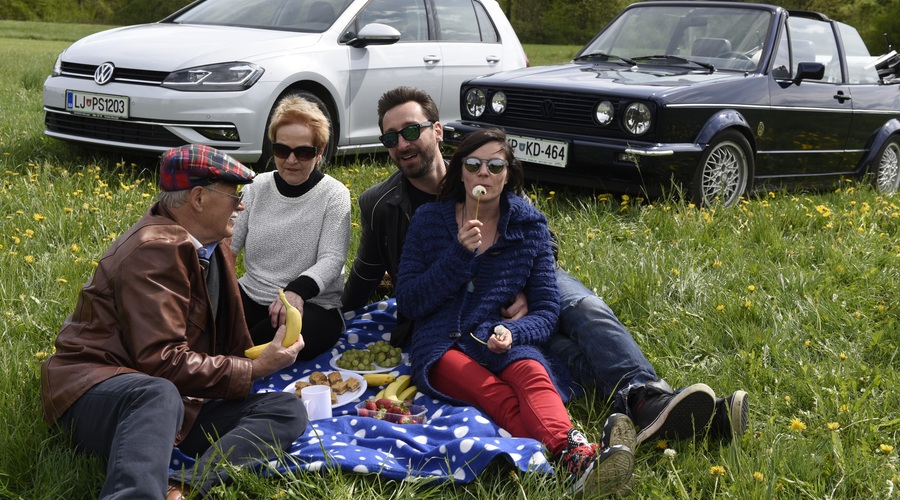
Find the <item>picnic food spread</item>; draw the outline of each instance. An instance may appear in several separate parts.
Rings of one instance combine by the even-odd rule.
[[[360,383],[357,379],[350,377],[345,380],[340,372],[334,371],[327,374],[319,371],[314,371],[309,376],[307,381],[297,381],[294,387],[295,393],[299,398],[301,395],[301,390],[305,387],[316,385],[322,385],[331,387],[331,404],[337,404],[339,395],[349,392],[354,392],[360,388]]]

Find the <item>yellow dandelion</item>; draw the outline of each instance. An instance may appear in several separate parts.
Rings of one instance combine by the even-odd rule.
[[[658,440],[657,443],[657,448],[660,449],[665,450],[668,448],[668,444],[666,440]]]
[[[839,407],[839,412],[844,412],[848,411],[849,407],[847,404],[844,404]]]
[[[827,424],[827,428],[832,431],[836,431],[839,430],[840,426],[838,422],[830,422]]]
[[[41,360],[45,359],[47,356],[47,352],[43,351],[39,351],[41,352],[36,352],[34,355],[36,359]]]
[[[73,243],[70,248],[73,253],[78,253],[80,250],[79,244]]]
[[[20,244],[21,241],[19,237],[13,236],[12,239],[13,243],[17,245]]]
[[[25,262],[29,264],[33,264],[35,262],[35,258],[33,256],[29,255],[28,255],[24,257]]]
[[[680,273],[678,269],[673,268],[671,271],[676,276],[678,276]]]
[[[793,418],[792,420],[791,418],[790,426],[792,430],[799,432],[801,432],[807,428],[806,424],[798,418]]]
[[[747,289],[749,292],[754,292],[756,288],[755,287],[755,286],[751,284],[751,285],[748,286]]]
[[[804,341],[804,347],[808,348],[812,345],[811,340],[808,339]]]
[[[847,355],[845,353],[841,352],[839,356],[839,357],[841,361],[845,361],[847,359]]]
[[[750,300],[748,299],[749,300],[745,300],[744,307],[749,309],[750,308],[752,304]]]
[[[879,448],[882,453],[887,454],[888,454],[893,451],[894,447],[892,445],[884,444],[880,444]]]
[[[715,268],[719,268],[722,266],[722,262],[717,260],[715,261],[714,261],[712,265],[714,269]]]
[[[785,402],[788,404],[790,404],[792,399],[790,395],[786,395],[784,398]]]
[[[33,214],[33,220],[40,222],[46,219],[46,217],[38,213]]]
[[[725,469],[724,467],[719,465],[715,465],[715,466],[710,467],[710,474],[715,477],[720,477],[724,475],[725,473]]]
[[[68,282],[67,279],[63,278],[58,278],[57,282],[58,281],[60,283],[66,283]]]
[[[73,213],[73,209],[70,207],[65,207],[64,209],[64,213],[69,214]]]
[[[621,200],[624,202],[626,202],[630,200],[630,197],[627,195],[623,194],[621,197]]]
[[[717,305],[715,309],[720,312],[724,311],[725,308],[724,305],[720,304],[718,305]]]
[[[33,230],[32,229],[28,229],[24,232],[24,236],[25,236],[29,238],[33,238],[34,234],[35,234]]]
[[[854,317],[858,319],[860,319],[862,317],[862,313],[859,311],[855,311],[854,313]]]
[[[756,481],[761,483],[762,482],[764,481],[764,477],[762,473],[758,471],[757,471],[753,473],[753,477]]]

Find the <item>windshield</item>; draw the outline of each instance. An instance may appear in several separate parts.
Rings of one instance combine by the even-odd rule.
[[[757,69],[774,13],[765,10],[742,8],[738,6],[733,7],[671,6],[650,6],[628,10],[579,53],[579,57],[598,52],[634,60],[639,64],[678,64],[679,60],[686,62],[710,64],[719,69],[747,71]]]
[[[183,24],[195,24],[220,25],[307,32],[322,32],[329,28],[353,0],[209,0],[199,4],[180,15],[165,21]]]

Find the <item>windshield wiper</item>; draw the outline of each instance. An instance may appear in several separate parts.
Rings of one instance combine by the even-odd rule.
[[[585,54],[577,57],[572,60],[577,61],[587,61],[592,60],[609,61],[612,59],[617,59],[629,65],[629,66],[633,66],[636,64],[634,60],[624,57],[612,54],[608,54],[603,52],[592,52],[594,53]]]
[[[712,64],[688,59],[679,56],[671,55],[651,55],[649,56],[641,56],[633,58],[637,61],[644,60],[663,60],[667,63],[671,61],[682,63],[694,64],[708,70],[712,73],[716,71],[716,67]]]

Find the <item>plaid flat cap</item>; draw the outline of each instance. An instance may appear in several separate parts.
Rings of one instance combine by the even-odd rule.
[[[203,186],[218,182],[230,184],[244,184],[251,183],[255,173],[236,160],[212,147],[201,145],[192,144],[168,150],[161,158],[159,185],[161,190],[166,191],[187,190],[197,186]]]

